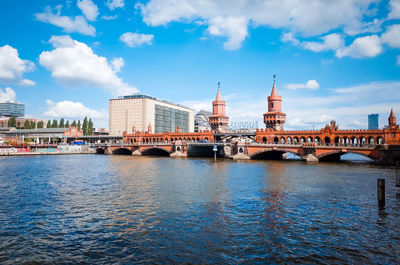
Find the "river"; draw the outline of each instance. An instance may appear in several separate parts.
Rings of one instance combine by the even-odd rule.
[[[309,164],[297,161],[241,161],[180,158],[91,155],[62,155],[58,156],[18,157],[0,157],[0,264],[61,264],[66,263],[109,264],[114,263],[133,264],[221,263],[225,264],[302,263],[308,264],[355,263],[361,264],[374,263],[387,264],[399,262],[400,253],[400,188],[395,187],[395,169],[360,163],[327,163]],[[377,178],[386,178],[386,208],[379,210],[377,204]]]

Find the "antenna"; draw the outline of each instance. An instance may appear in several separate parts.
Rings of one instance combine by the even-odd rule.
[[[218,81],[218,89],[220,89],[220,81]]]

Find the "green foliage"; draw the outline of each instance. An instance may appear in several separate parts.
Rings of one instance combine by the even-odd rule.
[[[59,124],[59,128],[64,128],[65,127],[64,124],[64,118],[61,118]]]
[[[87,117],[85,117],[83,123],[82,127],[83,133],[83,135],[88,135],[88,121]]]
[[[65,125],[65,128],[69,128],[70,126],[69,121],[68,119]]]
[[[25,120],[24,125],[24,129],[30,129],[30,124],[29,120]]]
[[[16,119],[15,117],[11,117],[8,121],[7,127],[16,127],[17,125]]]
[[[53,121],[51,125],[52,128],[58,128],[58,124],[56,119],[53,119]]]
[[[21,128],[21,125],[19,120],[16,125],[16,128],[19,129]]]
[[[48,120],[46,128],[51,128],[51,122],[52,121]]]
[[[88,128],[88,135],[93,135],[94,133],[94,127],[93,127],[94,125],[91,119],[89,119]]]
[[[76,127],[77,125],[76,121],[74,120],[71,124],[72,127]]]
[[[79,119],[77,125],[78,130],[81,130],[81,123]]]
[[[38,128],[43,128],[44,126],[44,122],[43,121],[39,121],[37,124],[37,128],[40,129]]]
[[[30,129],[36,129],[36,122],[32,120],[31,122],[30,120]]]

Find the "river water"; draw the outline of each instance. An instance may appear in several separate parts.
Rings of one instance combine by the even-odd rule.
[[[12,157],[0,157],[0,264],[50,264],[71,263],[104,264],[119,263],[123,264],[222,263],[234,264],[275,263],[336,264],[398,263],[400,255],[400,188],[395,188],[395,169],[359,163],[327,163],[311,164],[295,161],[250,161],[238,162],[227,160],[176,158],[91,155],[67,155],[62,156]],[[377,178],[386,178],[386,209],[379,210],[377,204]]]

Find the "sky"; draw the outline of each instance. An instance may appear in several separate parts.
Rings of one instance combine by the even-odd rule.
[[[367,128],[368,114],[376,113],[380,115],[380,127],[386,125],[391,107],[400,116],[400,0],[154,0],[1,0],[0,6],[0,102],[15,101],[24,103],[26,116],[49,119],[81,119],[85,116],[91,117],[96,127],[108,127],[108,99],[137,92],[183,104],[196,110],[211,110],[211,103],[215,98],[219,81],[230,121],[258,121],[258,127],[263,128],[263,113],[267,112],[267,97],[272,91],[272,75],[276,74],[276,83],[279,93],[283,98],[283,110],[287,115],[286,129],[302,129],[321,128],[334,118],[342,129]]]

